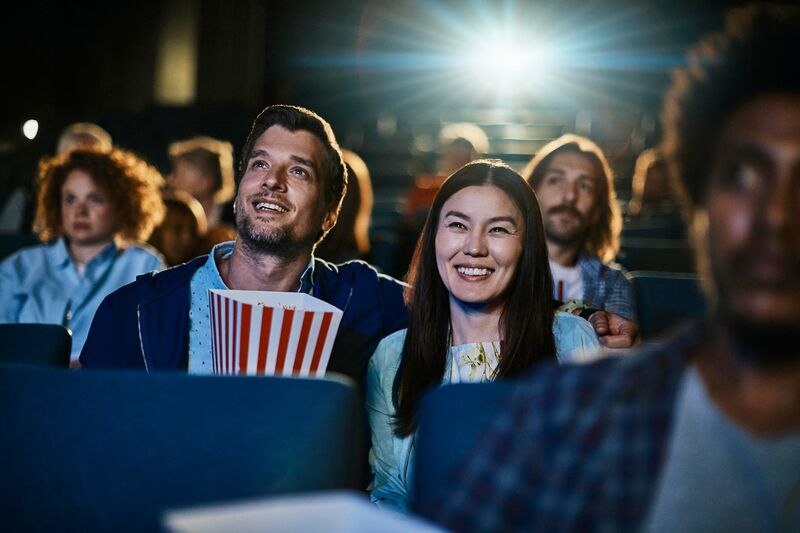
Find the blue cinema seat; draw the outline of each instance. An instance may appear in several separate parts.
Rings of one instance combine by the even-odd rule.
[[[706,313],[706,302],[701,289],[699,277],[695,274],[647,271],[633,271],[628,274],[634,289],[640,333],[645,342],[664,336],[684,322],[701,317]]]
[[[73,371],[7,365],[0,367],[0,422],[3,434],[0,444],[0,522],[5,530],[70,531],[158,531],[162,513],[167,509],[273,495],[336,489],[357,489],[363,457],[361,404],[356,388],[346,381],[282,378],[200,377],[174,373],[152,374],[118,371]]]
[[[622,265],[627,271],[642,270],[665,272],[679,272],[692,273],[696,271],[694,256],[694,250],[686,239],[660,239],[623,236],[619,252],[616,261]]]
[[[419,509],[439,500],[451,484],[455,471],[465,463],[470,454],[476,453],[479,442],[493,418],[501,411],[514,388],[514,384],[510,382],[491,382],[493,383],[448,385],[429,392],[423,399],[417,436],[414,481],[410,496],[412,509]]]
[[[71,332],[60,325],[31,323],[16,323],[14,324],[0,324],[0,363],[7,363],[68,368],[69,365],[72,341]]]

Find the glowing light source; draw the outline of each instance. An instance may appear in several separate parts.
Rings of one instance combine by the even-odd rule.
[[[535,79],[541,79],[553,62],[554,58],[552,53],[547,47],[525,43],[516,43],[506,40],[482,42],[474,47],[472,51],[467,54],[462,63],[465,68],[465,75],[485,86],[500,89],[511,87],[520,84],[526,84]]]
[[[24,136],[30,140],[33,140],[36,136],[39,129],[39,125],[38,120],[30,119],[25,121],[22,127],[22,131]]]

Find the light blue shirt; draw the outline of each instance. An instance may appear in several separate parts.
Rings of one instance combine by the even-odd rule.
[[[68,251],[66,241],[62,238],[53,243],[31,246],[18,251],[0,262],[0,323],[46,323],[63,325],[72,331],[71,361],[76,361],[86,340],[95,313],[105,296],[122,286],[135,280],[137,275],[164,268],[163,260],[152,248],[139,246],[120,248],[113,242],[107,246],[86,264],[84,272],[80,274]]]
[[[385,337],[379,344],[369,363],[368,370],[366,403],[372,435],[372,448],[369,458],[373,473],[373,480],[370,486],[371,500],[379,505],[406,511],[408,506],[408,488],[412,482],[414,455],[414,436],[400,438],[393,433],[395,411],[392,398],[394,380],[402,358],[402,351],[406,333],[405,329]],[[596,359],[602,351],[591,324],[581,318],[567,313],[557,312],[555,318],[553,328],[559,362],[582,362]],[[453,352],[466,355],[467,350],[457,346],[447,354],[446,371],[442,381],[443,385],[453,383],[453,376],[460,376],[458,380],[480,382],[492,379],[493,371],[474,371],[471,367],[472,358],[468,357],[459,362],[457,369],[451,356]],[[491,343],[483,343],[488,346],[486,352],[491,352]],[[489,363],[496,358],[488,354]]]
[[[209,301],[209,290],[213,289],[222,290],[228,289],[219,272],[217,263],[228,259],[232,254],[234,247],[234,240],[215,245],[209,255],[209,260],[194,273],[190,282],[190,313],[188,373],[192,374],[207,375],[213,374],[213,361]],[[308,266],[301,276],[301,280],[299,292],[310,293],[313,286],[314,261],[312,257]]]
[[[774,438],[757,438],[731,423],[710,399],[696,370],[691,369],[683,376],[676,406],[676,415],[665,464],[645,531],[660,532],[716,532],[759,531],[763,532],[800,531],[800,434],[796,433]]]

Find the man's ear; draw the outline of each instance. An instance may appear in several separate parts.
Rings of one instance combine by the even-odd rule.
[[[332,229],[336,223],[338,216],[338,210],[332,210],[326,215],[322,225],[322,229],[325,234]]]

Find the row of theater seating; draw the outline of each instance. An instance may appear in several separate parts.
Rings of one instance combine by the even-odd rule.
[[[201,505],[261,497],[344,489],[363,490],[365,458],[365,427],[361,397],[353,385],[346,381],[281,378],[198,377],[175,373],[148,375],[140,372],[82,371],[4,364],[0,366],[0,420],[3,436],[0,440],[0,523],[4,531],[159,531],[165,511]]]
[[[365,427],[358,390],[347,381],[280,378],[211,378],[168,373],[150,376],[137,372],[71,372],[66,370],[7,364],[0,367],[0,418],[5,436],[0,441],[0,517],[9,530],[66,531],[104,530],[159,531],[166,511],[265,497],[347,489],[362,491]],[[458,385],[437,390],[425,398],[418,437],[417,481],[411,499],[415,508],[438,495],[478,441],[491,417],[501,410],[510,386],[504,382],[479,387]]]

